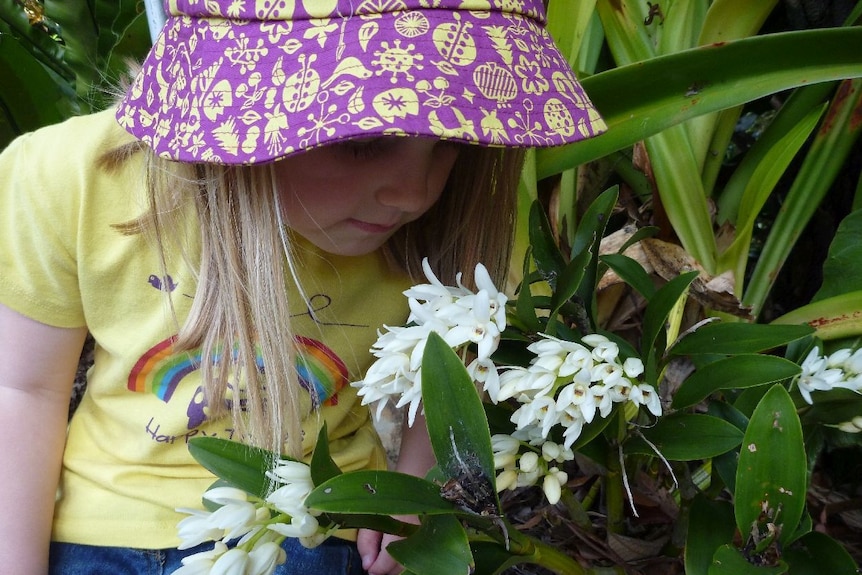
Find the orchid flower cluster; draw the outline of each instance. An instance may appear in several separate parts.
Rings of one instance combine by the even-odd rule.
[[[840,349],[829,355],[821,355],[819,349],[815,347],[809,353],[801,365],[802,371],[796,381],[797,388],[805,401],[813,406],[812,391],[827,391],[840,388],[862,394],[862,348],[856,350],[845,348]],[[857,416],[851,420],[837,425],[840,430],[850,433],[857,433],[862,431],[862,416]]]
[[[510,400],[518,406],[510,418],[516,429],[511,435],[495,435],[493,439],[498,490],[534,485],[541,481],[548,500],[555,504],[567,479],[562,464],[575,458],[571,448],[585,426],[598,415],[603,418],[609,415],[615,404],[630,402],[645,407],[655,416],[661,415],[660,399],[651,385],[637,382],[645,367],[639,357],[621,359],[619,347],[607,337],[597,334],[586,335],[578,342],[562,340],[545,334],[526,348],[535,355],[528,367],[498,366],[491,358],[506,327],[506,296],[495,287],[485,267],[477,264],[474,275],[478,291],[474,292],[462,285],[459,273],[456,287],[443,285],[423,260],[423,269],[429,283],[415,286],[405,291],[411,312],[406,327],[385,327],[371,351],[376,358],[363,380],[352,384],[365,405],[377,402],[377,418],[390,400],[399,408],[409,405],[408,424],[413,424],[421,402],[421,363],[427,337],[434,331],[465,358],[470,343],[475,345],[475,357],[467,366],[467,371],[493,404]],[[562,429],[562,444],[550,440],[555,429]]]
[[[213,512],[184,508],[177,511],[190,515],[178,523],[179,536],[182,542],[178,549],[189,549],[208,541],[215,541],[213,549],[191,555],[183,559],[183,565],[173,575],[271,575],[276,567],[286,561],[285,551],[280,546],[286,537],[297,537],[304,547],[315,547],[324,541],[333,530],[320,527],[315,512],[306,508],[302,502],[313,489],[309,466],[300,462],[281,459],[266,475],[272,481],[280,486],[263,500],[250,496],[243,490],[226,486],[210,488],[202,497],[220,506]],[[235,545],[228,545],[237,539]]]
[[[848,389],[857,393],[862,393],[862,348],[855,350],[845,348],[838,350],[827,356],[821,355],[819,349],[815,347],[801,364],[802,371],[796,382],[799,391],[805,401],[809,404],[813,404],[811,392],[816,391],[827,391],[838,388]]]

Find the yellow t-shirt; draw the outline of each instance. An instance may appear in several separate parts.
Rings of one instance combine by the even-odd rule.
[[[232,437],[228,420],[208,421],[202,401],[200,374],[194,354],[172,354],[171,340],[176,330],[167,300],[169,296],[182,324],[195,294],[195,279],[178,256],[163,275],[155,247],[141,235],[123,236],[110,226],[131,220],[143,213],[143,159],[139,153],[113,173],[96,167],[96,158],[131,138],[115,124],[112,111],[78,118],[25,135],[11,144],[0,157],[0,303],[42,323],[63,327],[87,326],[96,341],[95,362],[89,374],[87,392],[70,423],[54,526],[54,540],[101,545],[159,548],[176,546],[177,507],[199,507],[201,495],[215,478],[190,457],[186,442],[196,436]],[[334,459],[346,470],[385,466],[385,458],[367,412],[348,383],[359,379],[372,360],[368,351],[381,324],[400,325],[407,316],[406,300],[399,294],[410,284],[405,276],[391,272],[379,254],[357,257],[336,257],[302,244],[299,250],[299,271],[308,304],[295,295],[292,325],[308,361],[303,385],[315,387],[323,403],[304,420],[305,446],[309,451],[323,421],[327,422]],[[49,151],[56,164],[46,165],[44,154]]]

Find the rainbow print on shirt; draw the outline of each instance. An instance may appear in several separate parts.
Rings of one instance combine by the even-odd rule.
[[[173,347],[176,337],[172,336],[160,342],[144,353],[131,370],[126,387],[131,391],[142,393],[152,393],[165,402],[169,401],[180,382],[184,377],[201,367],[201,352],[175,353]],[[337,404],[338,398],[337,393],[348,384],[348,371],[343,361],[326,345],[314,339],[297,336],[298,352],[296,366],[301,385],[310,392],[314,406]],[[262,359],[258,353],[256,360],[259,370],[264,371]]]

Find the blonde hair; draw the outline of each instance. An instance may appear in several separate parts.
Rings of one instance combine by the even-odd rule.
[[[147,184],[150,209],[138,220],[117,226],[125,233],[148,233],[153,237],[166,267],[166,255],[180,247],[174,234],[187,228],[183,218],[193,209],[200,223],[200,254],[185,254],[197,271],[198,280],[193,307],[175,342],[175,351],[201,349],[203,383],[212,418],[230,413],[239,436],[247,443],[297,457],[301,455],[301,393],[295,362],[299,359],[290,325],[290,311],[286,281],[292,281],[291,258],[278,207],[278,189],[272,164],[257,166],[226,166],[211,164],[180,164],[156,158],[148,151]],[[416,281],[422,279],[421,260],[426,256],[441,280],[452,283],[457,272],[465,271],[464,282],[470,282],[475,263],[483,262],[498,283],[505,279],[514,230],[517,187],[524,151],[463,145],[439,202],[419,219],[401,228],[383,249],[389,263]],[[265,368],[265,375],[257,368],[258,353]],[[242,393],[230,386],[243,381]]]

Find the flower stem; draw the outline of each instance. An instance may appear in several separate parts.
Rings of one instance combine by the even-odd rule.
[[[607,509],[607,532],[618,534],[623,532],[624,516],[624,498],[622,476],[623,470],[615,448],[609,449],[606,463],[608,471],[605,481],[605,501]]]
[[[587,575],[591,572],[586,570],[576,561],[561,551],[515,529],[510,529],[509,534],[510,538],[510,552],[519,557],[521,563],[530,563],[540,565],[561,575]]]

